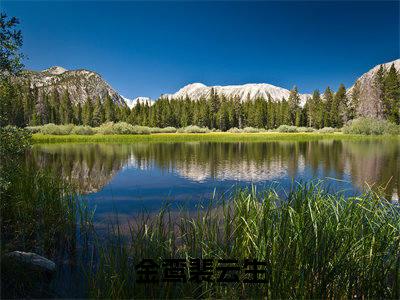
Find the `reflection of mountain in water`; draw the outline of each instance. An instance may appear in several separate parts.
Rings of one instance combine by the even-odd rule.
[[[240,143],[147,143],[125,144],[41,145],[34,148],[32,156],[37,165],[50,167],[79,186],[81,193],[89,193],[97,191],[109,182],[116,173],[125,168],[134,168],[145,170],[159,169],[165,172],[175,173],[182,177],[198,182],[202,182],[209,179],[224,180],[251,181],[255,182],[277,180],[287,177],[294,177],[302,174],[306,168],[314,176],[333,176],[339,179],[350,177],[354,185],[360,188],[365,187],[365,183],[379,185],[387,185],[387,196],[399,195],[400,187],[399,179],[400,167],[400,144],[397,140],[377,141],[344,141],[322,140],[320,141],[298,142]]]

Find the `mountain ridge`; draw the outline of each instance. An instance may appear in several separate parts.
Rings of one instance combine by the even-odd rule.
[[[188,97],[193,100],[198,100],[201,98],[206,98],[210,96],[212,88],[218,96],[235,97],[242,101],[253,100],[260,97],[266,99],[270,96],[275,101],[281,101],[283,97],[287,100],[290,94],[289,90],[266,83],[249,83],[241,85],[232,85],[220,86],[222,85],[208,86],[198,82],[196,83],[191,83],[183,87],[173,94],[163,94],[162,97],[170,99],[180,99]],[[305,104],[307,98],[312,96],[309,94],[299,94],[301,101],[301,107]]]

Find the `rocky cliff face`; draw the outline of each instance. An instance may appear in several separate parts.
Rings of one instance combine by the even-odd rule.
[[[33,71],[25,71],[17,80],[24,82],[25,84],[29,84],[31,89],[37,89],[39,97],[44,94],[49,94],[56,91],[62,96],[67,90],[71,101],[75,104],[79,103],[83,104],[88,99],[95,100],[98,96],[103,101],[108,95],[116,104],[123,105],[125,104],[124,99],[98,74],[92,71],[84,70],[67,70],[61,67],[55,66],[39,72]]]
[[[357,79],[355,83],[348,91],[348,95],[351,96],[358,88],[359,98],[357,111],[357,115],[361,116],[370,117],[376,117],[380,118],[383,117],[382,112],[382,104],[379,100],[379,92],[375,84],[376,76],[381,65],[377,65]],[[382,64],[385,71],[388,71],[392,64],[394,65],[398,73],[400,72],[400,59]]]

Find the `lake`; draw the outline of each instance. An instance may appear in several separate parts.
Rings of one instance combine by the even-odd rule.
[[[392,201],[398,201],[400,192],[400,140],[376,140],[348,141],[327,139],[316,141],[299,142],[215,143],[205,142],[171,143],[91,144],[36,144],[27,156],[27,161],[37,168],[49,168],[65,179],[71,181],[92,207],[96,209],[95,217],[96,221],[105,220],[117,212],[120,218],[127,218],[144,210],[150,213],[156,212],[168,201],[173,209],[183,206],[192,209],[215,194],[215,197],[222,197],[234,192],[237,187],[249,187],[253,185],[259,188],[272,186],[282,193],[298,182],[323,180],[323,185],[333,192],[342,192],[350,196],[364,191],[368,186],[373,188],[384,187],[386,198]]]

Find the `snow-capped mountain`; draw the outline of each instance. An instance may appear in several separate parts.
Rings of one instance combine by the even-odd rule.
[[[201,98],[206,98],[210,96],[212,88],[219,95],[223,95],[227,97],[236,97],[245,102],[248,99],[253,100],[260,97],[267,99],[269,94],[274,101],[281,101],[283,98],[288,99],[290,92],[289,90],[279,87],[264,83],[238,85],[218,86],[207,86],[201,83],[192,83],[182,88],[174,94],[165,94],[162,96],[171,99],[175,99],[188,97],[193,100],[197,100]],[[301,105],[303,105],[308,97],[312,96],[308,94],[300,94]]]
[[[137,105],[137,103],[143,104],[147,102],[150,106],[154,104],[154,100],[148,97],[139,97],[132,99],[127,98],[123,96],[122,97],[130,109],[135,106]]]

